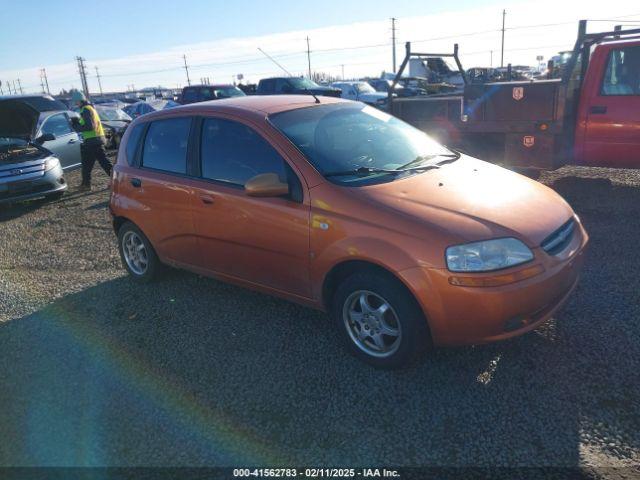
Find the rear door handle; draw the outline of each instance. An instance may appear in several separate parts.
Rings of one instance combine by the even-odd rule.
[[[591,106],[589,110],[589,113],[594,114],[605,114],[607,111],[607,107],[605,106]]]
[[[141,187],[142,183],[140,179],[138,178],[131,178],[130,182],[132,186],[137,188]]]
[[[200,198],[203,203],[208,205],[214,203],[214,199],[212,197],[204,195],[201,195]]]

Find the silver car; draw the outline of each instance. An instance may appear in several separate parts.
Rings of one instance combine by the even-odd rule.
[[[81,154],[80,150],[82,142],[81,136],[72,128],[71,117],[77,117],[77,113],[71,111],[61,102],[47,95],[25,95],[23,96],[10,96],[0,97],[0,136],[23,138],[38,144],[55,155],[59,160],[64,170],[76,168],[81,165]]]
[[[76,114],[67,110],[63,104],[48,96],[14,96],[0,98],[0,203],[24,200],[40,197],[60,197],[68,187],[63,175],[63,170],[80,166],[80,155],[81,137],[71,128],[70,118]]]
[[[67,187],[59,159],[46,149],[30,142],[26,139],[6,136],[0,136],[0,203],[20,201],[41,197],[50,198],[58,198],[62,196]]]

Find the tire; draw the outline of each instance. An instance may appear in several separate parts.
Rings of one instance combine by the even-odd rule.
[[[154,249],[148,239],[138,227],[132,223],[127,221],[118,229],[118,244],[121,260],[132,279],[141,283],[146,283],[150,282],[156,278],[160,272],[161,268],[161,264]]]
[[[331,303],[331,314],[347,350],[361,360],[375,367],[384,368],[397,368],[409,365],[431,346],[431,341],[427,322],[415,299],[401,283],[389,274],[368,271],[356,273],[346,278],[337,288]],[[380,316],[384,302],[388,307]],[[366,308],[361,304],[364,295]],[[373,312],[363,315],[364,311]]]

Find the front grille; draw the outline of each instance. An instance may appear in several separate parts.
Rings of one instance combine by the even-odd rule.
[[[575,219],[571,219],[564,224],[550,235],[542,242],[541,246],[549,255],[556,255],[565,249],[570,243],[575,232]]]

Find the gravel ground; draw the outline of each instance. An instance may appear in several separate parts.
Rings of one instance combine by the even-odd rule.
[[[322,313],[185,272],[170,272],[159,282],[145,287],[131,283],[121,268],[107,210],[106,176],[96,173],[97,191],[79,194],[73,189],[55,203],[33,202],[0,210],[0,465],[265,465],[528,466],[637,467],[640,463],[640,258],[636,252],[640,231],[640,172],[571,167],[543,176],[542,181],[560,192],[576,208],[592,238],[582,281],[567,305],[547,326],[518,339],[488,346],[438,350],[419,365],[400,372],[375,371],[344,353]],[[71,186],[79,182],[77,171],[67,175]]]

